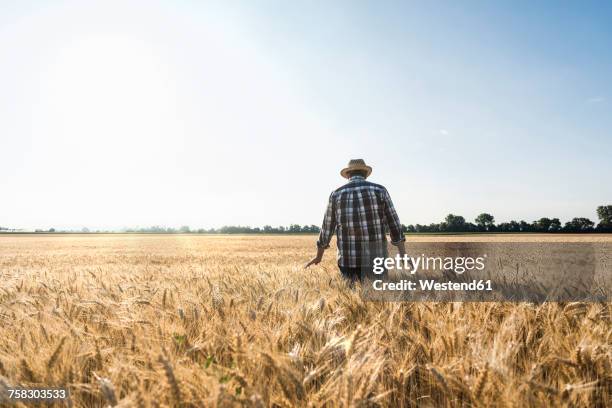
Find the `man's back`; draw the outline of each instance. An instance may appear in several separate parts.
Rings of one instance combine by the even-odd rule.
[[[396,244],[404,240],[400,222],[389,195],[386,189],[380,185],[366,181],[363,176],[352,176],[349,182],[336,190],[331,194],[317,245],[321,248],[327,248],[334,232],[337,232],[338,258],[338,266],[357,268],[371,265],[372,258],[387,255],[385,227],[387,227],[391,236],[392,243]]]

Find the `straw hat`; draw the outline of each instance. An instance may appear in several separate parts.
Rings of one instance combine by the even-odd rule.
[[[350,178],[349,173],[355,171],[365,171],[367,178],[371,174],[372,168],[366,165],[363,159],[351,159],[348,164],[347,168],[342,169],[340,173],[342,177],[346,178]]]

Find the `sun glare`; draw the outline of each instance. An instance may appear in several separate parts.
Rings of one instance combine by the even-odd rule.
[[[62,48],[48,72],[46,82],[48,88],[42,98],[48,98],[48,105],[52,111],[51,117],[65,143],[79,146],[86,152],[93,155],[131,155],[145,152],[154,144],[146,142],[161,137],[169,111],[172,97],[168,84],[167,68],[149,44],[129,38],[100,36],[81,39]]]

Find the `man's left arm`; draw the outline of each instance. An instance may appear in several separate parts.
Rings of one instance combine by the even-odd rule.
[[[384,207],[385,211],[384,211],[386,222],[390,232],[391,240],[392,244],[398,247],[399,254],[403,256],[405,253],[405,238],[400,221],[390,196],[387,190],[385,190],[384,195],[384,199],[385,203]]]

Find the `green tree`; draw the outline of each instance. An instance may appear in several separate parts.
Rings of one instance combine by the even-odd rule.
[[[445,218],[445,225],[446,223],[445,229],[448,231],[455,231],[453,232],[461,231],[464,229],[465,225],[465,221],[464,217],[456,215],[450,214],[448,214]]]
[[[533,225],[533,230],[539,232],[548,232],[552,222],[552,220],[546,217],[543,217],[538,220],[533,222],[532,227]]]
[[[603,206],[597,206],[597,214],[599,219],[599,223],[597,229],[601,231],[608,231],[612,232],[612,205],[607,205]]]
[[[560,220],[557,218],[553,218],[551,221],[548,231],[551,232],[557,232],[561,230],[562,228],[562,226]]]
[[[483,230],[488,231],[494,227],[495,220],[493,216],[487,213],[482,213],[476,217],[475,221],[478,227]]]
[[[600,221],[600,223],[608,224],[612,224],[612,205],[606,205],[604,206],[598,206],[597,209],[597,214]]]
[[[572,221],[566,223],[564,229],[569,232],[587,232],[593,230],[594,222],[586,218],[573,218]]]

